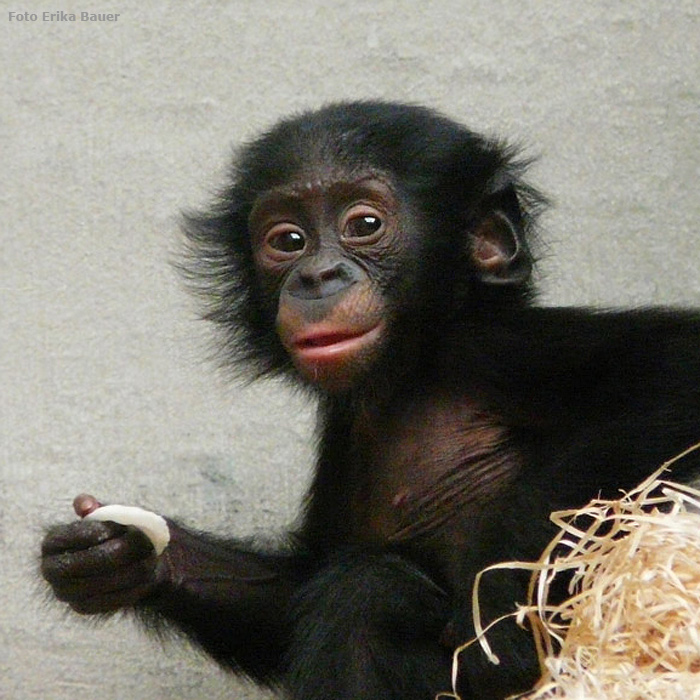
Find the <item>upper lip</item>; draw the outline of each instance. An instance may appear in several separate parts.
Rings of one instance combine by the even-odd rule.
[[[354,331],[342,330],[333,330],[310,332],[299,336],[294,339],[294,345],[301,348],[312,347],[322,347],[336,344],[346,340],[364,335],[371,329],[363,330]]]

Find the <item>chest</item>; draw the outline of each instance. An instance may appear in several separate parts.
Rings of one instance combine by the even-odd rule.
[[[492,415],[473,404],[444,394],[425,399],[412,399],[381,416],[369,416],[355,421],[352,438],[353,447],[349,468],[349,486],[352,539],[363,543],[390,544],[428,552],[457,547],[468,538],[473,525],[488,512],[489,504],[502,495],[520,470],[522,460],[507,428]]]

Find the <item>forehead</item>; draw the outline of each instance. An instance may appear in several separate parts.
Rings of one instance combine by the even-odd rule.
[[[394,188],[389,178],[384,174],[374,170],[363,170],[350,172],[346,169],[332,168],[323,168],[318,170],[310,169],[302,169],[286,182],[273,186],[259,194],[255,200],[251,214],[253,218],[262,211],[285,206],[297,206],[304,203],[322,200],[330,203],[337,202],[342,203],[351,198],[365,198],[382,201],[387,207],[394,207],[396,198]]]
[[[391,188],[391,180],[388,175],[375,169],[367,168],[348,168],[335,165],[313,165],[301,168],[284,181],[267,189],[264,194],[268,194],[298,198],[307,196],[311,194],[328,194],[336,192],[345,192],[365,188]]]

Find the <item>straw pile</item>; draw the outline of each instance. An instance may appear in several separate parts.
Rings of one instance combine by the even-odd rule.
[[[517,612],[520,621],[527,617],[536,640],[543,676],[534,691],[521,697],[530,700],[687,700],[700,699],[700,491],[659,478],[665,469],[691,450],[666,464],[635,490],[614,501],[597,500],[580,510],[553,513],[552,520],[561,529],[537,564],[506,564],[491,568],[525,568],[533,571],[527,605]],[[553,578],[565,572],[572,577],[567,601],[552,605],[548,597]],[[488,646],[487,635],[478,621],[478,591],[475,585],[475,616],[480,645],[495,663],[499,663]]]

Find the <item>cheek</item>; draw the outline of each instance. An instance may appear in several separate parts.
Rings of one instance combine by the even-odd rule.
[[[277,327],[280,338],[299,373],[308,381],[328,391],[342,391],[352,387],[371,367],[385,341],[387,324],[385,318],[386,312],[383,300],[369,284],[356,284],[336,301],[332,297],[319,304],[312,301],[303,301],[286,296],[282,296],[277,318]]]

